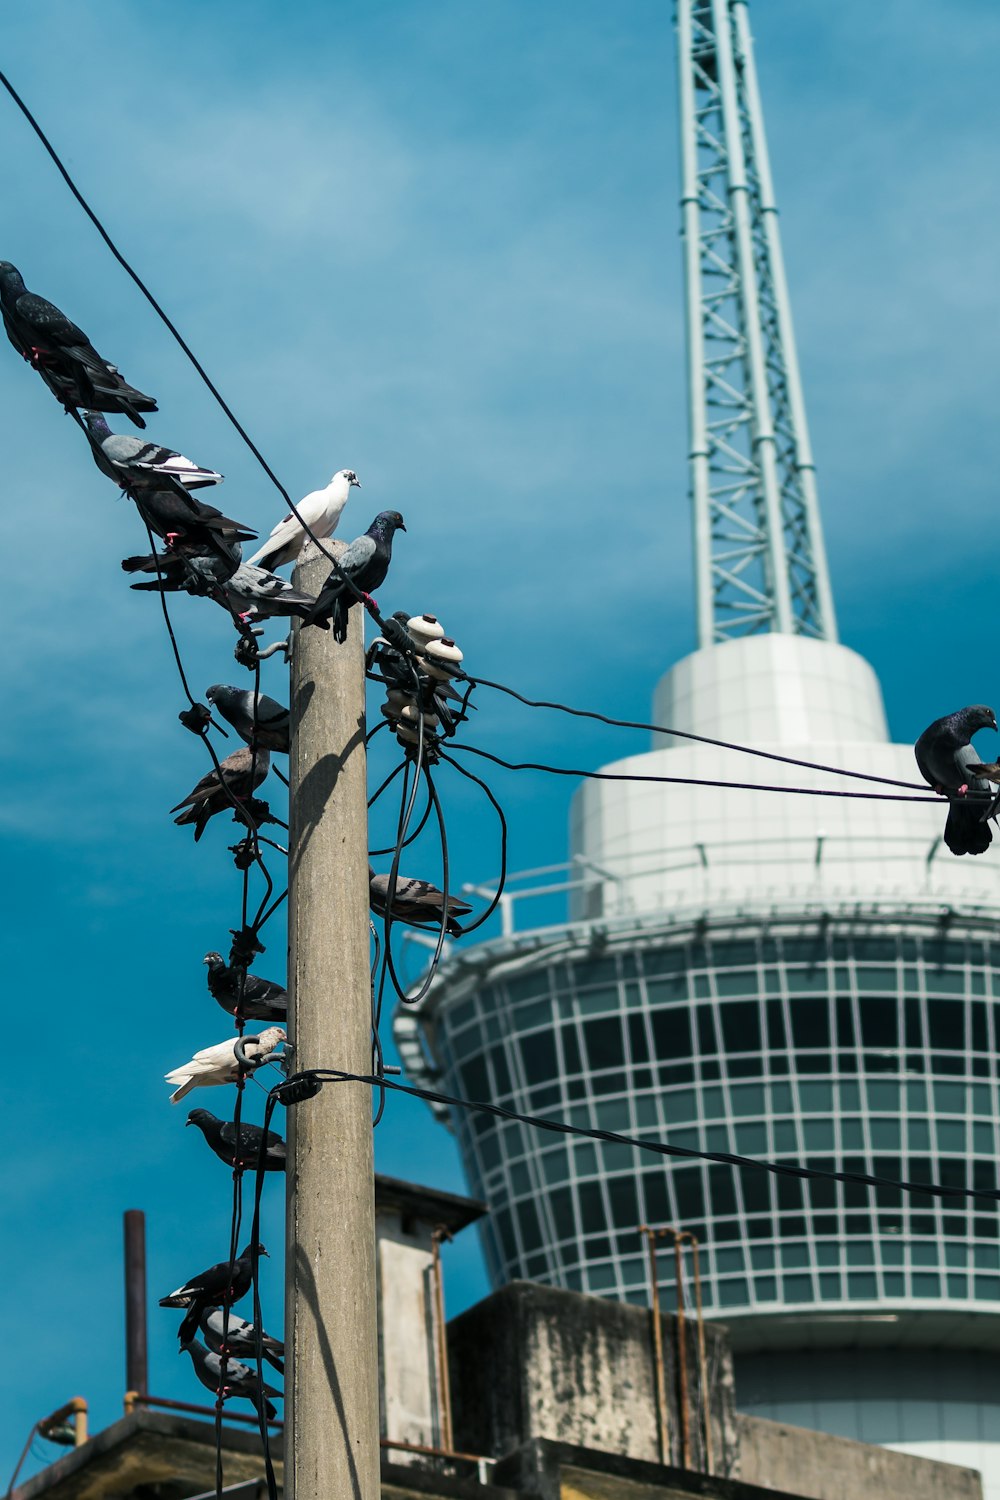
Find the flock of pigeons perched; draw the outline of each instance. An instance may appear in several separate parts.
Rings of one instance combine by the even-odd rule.
[[[86,434],[95,463],[133,502],[143,522],[163,543],[162,549],[124,559],[124,572],[140,576],[134,590],[183,593],[212,599],[230,614],[248,650],[244,661],[255,662],[251,625],[268,617],[294,617],[346,639],[349,610],[358,602],[367,603],[388,574],[394,535],[405,528],[400,512],[386,509],[343,551],[317,597],[301,592],[274,570],[296,562],[309,532],[320,540],[333,535],[359,476],[343,468],[323,487],[305,496],[246,563],[241,546],[257,533],[198,498],[195,492],[222,483],[223,475],[155,442],[111,431],[105,414],[122,414],[141,429],[157,402],[132,385],[95,348],[85,333],[52,303],[28,291],[16,267],[0,260],[0,311],[9,340]],[[220,1401],[235,1395],[251,1402],[262,1420],[274,1420],[273,1390],[239,1356],[255,1357],[258,1343],[274,1368],[282,1373],[283,1344],[228,1311],[251,1289],[255,1257],[268,1254],[262,1245],[247,1245],[237,1259],[212,1265],[160,1300],[161,1306],[185,1309],[178,1336],[202,1384]],[[201,1050],[166,1075],[175,1104],[196,1088],[236,1083],[249,1072],[280,1059],[289,1004],[285,986],[248,972],[259,945],[237,933],[227,964],[215,950],[205,954],[209,994],[240,1028],[247,1021],[267,1023],[259,1033],[240,1035]],[[289,754],[289,709],[265,694],[218,683],[205,692],[210,709],[201,704],[179,716],[200,733],[214,710],[246,743],[201,780],[171,811],[200,840],[213,815],[243,806],[259,816],[267,809],[252,796],[269,773],[272,754]],[[386,643],[382,666],[393,707],[387,714],[404,745],[410,733],[406,713],[448,732],[458,718],[449,681],[462,657],[431,616],[415,617],[411,636],[402,613],[393,620],[395,648]],[[444,924],[452,937],[462,934],[459,919],[472,909],[426,880],[398,875],[390,903],[390,877],[369,869],[372,912],[418,927]],[[197,1108],[187,1115],[213,1153],[231,1170],[285,1171],[287,1150],[280,1135]],[[393,670],[403,679],[401,692],[391,679]]]

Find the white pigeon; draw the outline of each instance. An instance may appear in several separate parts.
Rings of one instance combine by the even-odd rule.
[[[348,499],[351,486],[361,487],[356,473],[347,469],[336,472],[324,489],[311,492],[298,503],[297,510],[317,538],[325,538],[333,535]],[[249,560],[250,564],[272,570],[298,558],[307,537],[302,525],[294,515],[290,514],[275,526],[261,549]]]
[[[234,1049],[239,1038],[234,1038],[196,1052],[191,1061],[168,1072],[165,1076],[167,1082],[181,1085],[171,1096],[170,1103],[177,1103],[195,1087],[221,1085],[237,1081],[240,1069]],[[281,1027],[270,1027],[256,1035],[243,1036],[243,1047],[246,1058],[256,1066],[267,1061],[287,1036]]]

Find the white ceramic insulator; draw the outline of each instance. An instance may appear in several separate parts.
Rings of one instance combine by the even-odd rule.
[[[444,628],[434,616],[425,614],[420,616],[416,616],[409,619],[406,627],[415,644],[422,649],[429,641],[441,640],[444,636]]]

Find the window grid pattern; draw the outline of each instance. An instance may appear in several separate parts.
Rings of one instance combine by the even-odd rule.
[[[939,937],[871,924],[815,932],[742,929],[737,937],[689,934],[685,940],[606,957],[555,961],[441,1006],[433,1046],[446,1089],[522,1111],[681,1145],[887,1176],[989,1188],[997,1186],[1000,1041],[1000,944],[972,935]],[[998,1207],[982,1200],[945,1200],[849,1184],[806,1182],[712,1164],[666,1163],[619,1145],[561,1138],[463,1110],[455,1122],[473,1191],[492,1205],[484,1233],[493,1282],[523,1277],[640,1303],[648,1299],[639,1223],[674,1223],[702,1240],[704,1301],[711,1312],[850,1302],[1000,1301]],[[673,1292],[672,1259],[664,1255],[662,1288],[669,1303]]]

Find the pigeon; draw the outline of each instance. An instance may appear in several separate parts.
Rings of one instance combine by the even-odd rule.
[[[99,469],[122,487],[158,486],[163,478],[175,480],[189,490],[221,483],[224,477],[218,472],[199,466],[178,452],[131,436],[114,434],[100,411],[87,410],[83,415],[91,440],[94,459]]]
[[[207,689],[206,698],[248,744],[255,743],[270,750],[285,754],[289,754],[289,709],[265,694],[254,695],[252,691],[216,683]]]
[[[197,1377],[212,1394],[225,1400],[229,1396],[241,1397],[251,1402],[260,1415],[270,1422],[276,1420],[276,1409],[267,1398],[276,1396],[280,1398],[281,1392],[265,1384],[260,1384],[255,1370],[238,1360],[227,1356],[224,1367],[222,1356],[205,1348],[200,1342],[190,1336],[181,1339],[180,1350],[189,1354]]]
[[[238,542],[230,544],[220,539],[207,546],[201,542],[174,541],[169,551],[129,557],[122,560],[122,571],[157,575],[152,581],[132,584],[133,589],[149,591],[168,592],[184,591],[194,595],[211,594],[240,567],[241,546]]]
[[[189,1113],[186,1125],[197,1125],[211,1150],[228,1166],[257,1169],[262,1133],[260,1128],[251,1124],[241,1123],[239,1129],[239,1148],[237,1152],[235,1122],[224,1122],[207,1110],[195,1109]],[[286,1146],[280,1136],[270,1131],[267,1134],[264,1161],[264,1171],[284,1171],[286,1163]]]
[[[244,981],[241,1010],[244,1019],[282,1021],[286,1020],[288,999],[286,989],[277,983],[246,972]],[[208,967],[208,987],[213,997],[226,1012],[235,1016],[240,997],[240,977],[242,970],[225,965],[219,952],[209,951],[202,960]]]
[[[233,1037],[226,1041],[196,1052],[190,1062],[173,1069],[165,1075],[165,1081],[180,1085],[170,1097],[170,1103],[177,1103],[196,1087],[222,1085],[237,1081],[241,1071],[235,1050],[239,1037]],[[243,1036],[242,1040],[244,1053],[253,1068],[262,1065],[271,1058],[280,1044],[287,1039],[283,1028],[273,1026],[256,1035]]]
[[[214,768],[201,779],[187,796],[169,811],[181,813],[174,821],[181,826],[193,824],[195,828],[195,842],[199,841],[211,817],[246,800],[265,779],[270,769],[270,755],[268,749],[261,747],[255,752],[248,747],[233,752],[221,762],[218,771]]]
[[[223,588],[228,607],[244,621],[281,616],[307,618],[317,602],[312,595],[295,589],[292,584],[265,569],[245,563],[228,579]]]
[[[159,1301],[161,1307],[186,1309],[186,1315],[180,1326],[179,1335],[182,1344],[197,1331],[200,1316],[204,1310],[229,1305],[241,1299],[251,1288],[253,1276],[253,1245],[248,1244],[232,1264],[227,1260],[211,1266]],[[257,1244],[257,1256],[269,1256],[263,1245]]]
[[[398,875],[391,910],[392,918],[415,926],[440,925],[444,898],[443,892],[430,882],[422,879]],[[390,875],[377,875],[369,865],[369,888],[371,909],[378,915],[385,916]],[[449,894],[446,931],[456,938],[463,934],[463,929],[454,918],[466,915],[473,910],[471,905]]]
[[[336,472],[324,489],[311,492],[298,503],[296,509],[316,539],[330,537],[336,529],[348,499],[351,486],[361,487],[357,475],[351,469]],[[250,559],[250,563],[272,570],[298,558],[307,537],[301,521],[294,514],[290,514],[275,526],[261,549]]]
[[[200,1321],[200,1329],[210,1350],[218,1355],[222,1352],[224,1331],[226,1352],[256,1359],[257,1332],[253,1324],[230,1313],[227,1330],[225,1326],[223,1310],[203,1311]],[[260,1336],[262,1347],[262,1355],[279,1373],[284,1374],[284,1359],[285,1347],[282,1341],[262,1332]]]
[[[337,560],[340,571],[332,569],[311,612],[306,617],[307,622],[324,627],[330,620],[335,638],[338,642],[346,641],[348,612],[357,599],[341,575],[345,575],[365,599],[384,581],[391,560],[392,542],[395,531],[406,529],[402,515],[395,511],[383,511],[378,514],[366,533],[352,542]]]
[[[915,755],[919,770],[926,781],[941,794],[957,792],[963,797],[968,790],[989,791],[989,782],[976,776],[980,759],[970,742],[971,735],[984,728],[998,729],[993,709],[981,704],[963,708],[932,723],[915,742]],[[989,846],[993,838],[987,821],[988,805],[978,802],[966,803],[959,800],[951,800],[943,840],[954,855],[983,853]]]
[[[0,260],[0,312],[10,343],[33,367],[66,410],[82,408],[125,414],[141,429],[146,425],[139,413],[157,411],[156,400],[126,383],[114,366],[100,356],[83,331],[50,302],[28,291],[20,274],[10,262]]]
[[[156,534],[173,546],[179,537],[186,545],[202,545],[215,551],[220,542],[233,546],[256,537],[254,531],[191,494],[177,481],[163,480],[157,488],[137,488],[128,492],[145,524]]]

